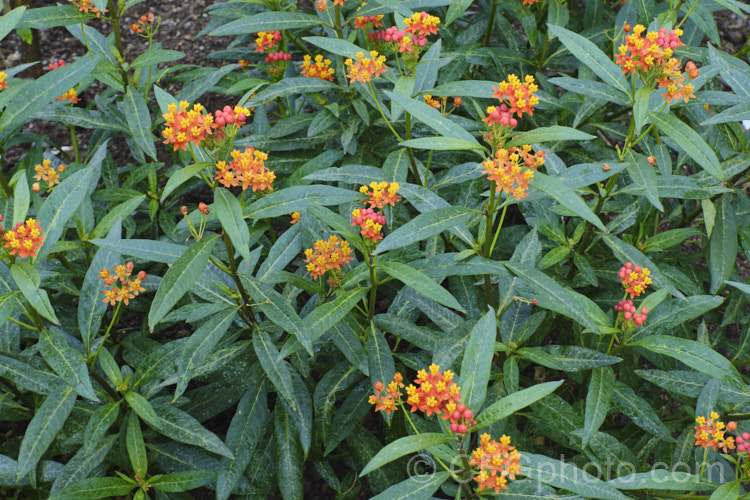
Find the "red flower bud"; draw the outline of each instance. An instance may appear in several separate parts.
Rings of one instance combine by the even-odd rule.
[[[465,434],[467,431],[467,429],[466,425],[462,424],[461,423],[458,427],[458,432],[461,434]]]

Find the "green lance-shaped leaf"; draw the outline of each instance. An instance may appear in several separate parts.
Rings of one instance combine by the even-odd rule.
[[[517,411],[528,406],[550,394],[564,382],[560,380],[536,385],[511,394],[497,401],[482,411],[476,419],[477,425],[474,429],[479,430],[513,414]]]
[[[250,294],[253,298],[258,308],[275,324],[279,326],[289,333],[294,335],[297,340],[307,351],[311,355],[313,354],[311,337],[309,331],[292,306],[282,295],[274,290],[273,287],[255,278],[241,275],[241,279],[247,288]]]
[[[520,465],[524,475],[531,479],[576,493],[586,498],[593,498],[607,500],[628,500],[625,496],[612,486],[573,465],[541,455],[537,455],[529,453],[521,453]]]
[[[162,434],[176,441],[200,447],[210,452],[232,459],[234,456],[226,446],[215,434],[204,427],[193,417],[184,411],[177,408],[169,404],[160,404],[153,407],[158,417],[158,424],[155,429]]]
[[[694,369],[719,380],[726,382],[745,392],[747,390],[742,378],[736,367],[725,357],[710,347],[696,341],[677,337],[654,335],[637,341],[630,345],[643,348],[656,353],[672,357]]]
[[[258,424],[265,420],[267,412],[267,395],[265,379],[261,379],[243,395],[238,404],[235,414],[231,420],[225,441],[236,458],[230,459],[225,457],[221,459],[218,475],[216,491],[217,500],[226,500],[239,481],[248,465],[258,443],[264,432],[264,427]]]
[[[659,194],[657,182],[657,176],[654,168],[643,155],[635,153],[632,150],[627,153],[628,163],[628,173],[635,184],[644,188],[645,195],[648,200],[654,207],[663,212],[664,208],[659,199]]]
[[[750,120],[750,102],[744,102],[731,107],[715,115],[701,123],[702,126],[730,122],[740,122],[744,120]]]
[[[303,452],[289,414],[279,405],[274,411],[274,435],[276,446],[276,468],[278,485],[285,500],[301,500],[303,496]]]
[[[293,384],[289,364],[279,357],[279,352],[267,334],[261,330],[257,330],[253,336],[253,345],[255,352],[262,367],[275,389],[287,402],[292,409],[296,409],[297,405],[295,400]]]
[[[146,154],[152,158],[156,158],[156,150],[153,136],[151,132],[151,117],[144,97],[136,91],[134,87],[128,86],[127,91],[123,99],[123,106],[129,129],[137,146]]]
[[[304,77],[297,77],[295,78],[287,78],[268,87],[263,91],[249,100],[245,105],[251,107],[262,105],[279,97],[285,97],[295,95],[325,92],[334,89],[342,89],[337,85],[329,81],[318,79],[311,79]]]
[[[711,274],[711,283],[710,292],[715,295],[723,286],[724,282],[730,278],[735,268],[738,249],[738,228],[736,215],[729,195],[724,195],[718,204],[714,228],[711,234],[710,241],[709,266]]]
[[[183,58],[185,54],[179,51],[163,49],[156,50],[151,50],[141,54],[131,63],[131,68],[147,68],[159,64],[178,60]]]
[[[478,411],[482,406],[486,396],[487,386],[490,376],[490,371],[494,354],[494,347],[497,335],[497,327],[495,323],[495,316],[494,309],[490,308],[488,312],[478,320],[473,328],[463,357],[460,374],[461,400],[469,410]]]
[[[604,82],[623,94],[630,100],[630,91],[628,83],[623,74],[621,69],[603,52],[592,42],[580,35],[558,26],[549,26],[549,31],[551,35],[558,37],[565,47],[582,63],[588,67]]]
[[[345,40],[318,36],[310,36],[308,37],[303,37],[304,40],[326,51],[347,58],[356,58],[357,52],[367,52],[366,50]]]
[[[384,94],[397,103],[415,118],[427,125],[443,136],[453,139],[475,144],[477,149],[481,147],[474,137],[461,126],[442,116],[440,112],[425,103],[390,91],[385,91]]]
[[[26,9],[26,6],[20,6],[3,15],[0,19],[0,41],[6,37],[19,23]]]
[[[46,319],[58,325],[61,324],[57,318],[50,302],[46,291],[40,287],[41,283],[41,279],[38,272],[32,265],[27,262],[19,262],[12,265],[10,269],[10,273],[19,289],[23,295],[37,312]]]
[[[441,136],[436,137],[423,137],[402,141],[400,145],[408,148],[419,149],[443,151],[464,150],[471,150],[484,149],[481,145],[463,140]]]
[[[147,198],[143,195],[137,195],[119,204],[107,212],[107,213],[96,226],[89,237],[89,239],[101,238],[108,234],[118,220],[124,219],[132,214]]]
[[[422,433],[422,434],[403,437],[387,445],[383,448],[369,461],[360,474],[360,477],[364,476],[377,469],[403,456],[453,440],[453,436],[449,434],[437,433]]]
[[[174,191],[183,184],[198,174],[206,168],[213,166],[213,162],[198,162],[184,167],[171,175],[163,189],[160,199],[161,203]]]
[[[18,465],[16,472],[16,480],[19,481],[37,465],[42,456],[64,425],[73,408],[77,396],[73,386],[64,386],[52,391],[39,408],[26,429],[20,447]]]
[[[542,347],[522,347],[515,352],[520,356],[542,366],[562,371],[573,372],[608,366],[623,361],[619,357],[607,355],[598,351],[578,346],[547,345]]]
[[[273,192],[256,201],[244,209],[244,216],[255,219],[272,217],[276,217],[305,209],[312,203],[317,203],[325,206],[338,205],[360,200],[361,194],[356,191],[331,186],[319,185],[296,186]]]
[[[138,415],[142,419],[150,426],[157,429],[160,425],[160,420],[153,407],[149,401],[146,398],[135,392],[130,391],[124,395],[124,397],[128,404]]]
[[[18,224],[24,222],[30,205],[30,192],[26,175],[20,175],[14,188],[13,213],[12,227],[14,227]]]
[[[587,393],[584,419],[585,421],[582,438],[584,447],[587,446],[590,439],[597,431],[606,418],[611,402],[614,384],[614,373],[611,367],[607,366],[593,369]]]
[[[146,454],[146,450],[140,425],[140,421],[136,413],[131,411],[129,415],[126,434],[126,446],[131,465],[135,473],[145,477],[148,469],[148,462]]]
[[[623,490],[636,490],[647,489],[651,490],[694,491],[710,491],[717,487],[715,484],[701,478],[697,475],[681,471],[662,469],[655,469],[651,471],[643,473],[635,473],[613,479],[607,483],[614,487]],[[738,497],[731,497],[735,499]]]
[[[371,500],[429,500],[435,492],[450,476],[450,472],[438,472],[429,475],[429,477],[419,475],[413,476],[399,483],[388,488],[379,494],[371,498]]]
[[[261,31],[288,30],[293,30],[309,28],[322,25],[323,23],[322,19],[313,15],[296,12],[263,12],[263,13],[237,19],[221,26],[208,34],[212,36],[243,35],[250,33],[256,33]]]
[[[378,265],[379,268],[392,277],[400,281],[422,295],[440,304],[457,310],[463,312],[467,312],[448,291],[425,274],[405,264],[393,261],[388,261]]]
[[[378,254],[390,250],[403,247],[426,239],[458,225],[465,223],[477,213],[476,211],[465,207],[455,206],[448,206],[439,208],[420,214],[388,235],[379,243],[374,252]]]
[[[569,77],[557,77],[549,79],[550,82],[564,89],[574,93],[588,96],[600,100],[611,102],[626,107],[630,104],[625,95],[606,84],[599,82],[587,80],[581,80]],[[459,84],[463,82],[456,82]]]
[[[235,248],[246,261],[251,261],[249,246],[250,236],[248,227],[243,218],[241,204],[233,194],[224,188],[218,187],[214,192],[214,208],[224,231],[228,234]]]
[[[90,74],[98,64],[100,57],[94,56],[84,56],[71,64],[45,74],[24,86],[8,104],[0,118],[0,138],[6,135],[26,121],[33,114],[44,109],[54,100],[76,85]],[[43,8],[29,10],[26,14],[39,11]],[[61,9],[59,5],[51,9]],[[62,182],[55,190],[60,189]]]
[[[537,172],[531,182],[531,188],[540,190],[550,196],[558,202],[598,228],[606,232],[605,226],[582,199],[572,190],[560,181],[553,177]]]
[[[614,407],[627,416],[637,425],[648,432],[667,442],[674,442],[670,431],[662,422],[649,403],[635,393],[631,387],[619,381],[615,381],[613,392],[613,403]]]
[[[688,125],[675,116],[669,113],[659,112],[650,112],[649,116],[651,120],[660,132],[664,133],[676,142],[678,146],[682,149],[701,167],[714,177],[720,180],[724,180],[724,175],[717,157],[713,149],[701,138],[699,134]]]
[[[98,407],[90,416],[84,432],[84,449],[93,450],[98,445],[100,441],[105,435],[107,431],[114,423],[119,414],[120,408],[120,401],[113,403],[107,403]]]
[[[710,500],[734,500],[738,498],[741,485],[740,481],[736,480],[722,485],[715,490],[714,490],[709,499]]]
[[[51,500],[92,500],[117,497],[126,495],[136,487],[136,485],[119,477],[92,477],[75,483],[52,494],[49,498]]]
[[[74,387],[81,396],[94,401],[98,401],[90,380],[87,366],[81,354],[68,346],[63,335],[59,333],[46,330],[40,332],[39,348],[45,360],[61,378]]]
[[[370,375],[371,386],[379,381],[387,386],[391,381],[396,371],[392,353],[383,333],[378,330],[373,323],[371,323],[369,337],[368,335],[366,346],[368,357],[368,367]],[[385,415],[387,420],[389,415]]]
[[[101,248],[105,248],[113,252],[120,254],[133,256],[145,261],[149,261],[170,264],[174,264],[180,256],[182,256],[188,248],[187,246],[163,241],[157,241],[146,239],[132,239],[122,240],[94,239],[90,242]]]
[[[598,305],[583,295],[559,285],[556,280],[531,267],[516,263],[505,262],[502,264],[534,290],[539,302],[539,306],[557,312],[577,321],[589,331],[601,333],[606,333],[611,330],[610,321]]]
[[[190,288],[202,272],[209,261],[210,254],[219,237],[217,234],[209,237],[205,237],[186,250],[168,270],[165,274],[153,299],[148,317],[149,328],[153,331],[154,326],[159,323]]]
[[[26,363],[7,356],[0,355],[0,374],[13,382],[22,390],[29,390],[38,394],[49,394],[59,384],[64,383],[61,379],[49,372],[39,370]]]
[[[72,217],[87,194],[95,174],[92,168],[83,168],[60,183],[49,196],[39,210],[38,221],[42,229],[42,234],[45,238],[42,246],[36,257],[36,261],[41,261],[52,249],[62,235],[68,220]]]
[[[214,315],[204,323],[189,337],[184,342],[178,363],[179,367],[178,379],[173,402],[183,394],[193,375],[193,371],[205,361],[222,338],[236,316],[237,308],[231,307]]]
[[[506,144],[504,147],[520,146],[527,144],[533,144],[547,142],[556,142],[569,140],[578,141],[585,141],[594,139],[596,137],[573,128],[561,126],[551,126],[549,127],[539,127],[529,131],[521,133]]]
[[[90,351],[91,345],[98,331],[109,304],[102,301],[103,291],[106,287],[104,281],[98,276],[101,269],[112,269],[119,264],[120,255],[104,248],[100,248],[96,253],[86,273],[79,298],[77,313],[78,324],[86,353]],[[107,237],[107,241],[120,240],[122,224],[118,219],[113,225]]]
[[[216,479],[216,473],[208,470],[188,470],[186,471],[156,475],[149,478],[149,482],[155,490],[175,493],[187,491],[199,488]]]

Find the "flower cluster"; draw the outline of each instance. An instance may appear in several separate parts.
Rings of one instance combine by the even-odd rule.
[[[376,208],[381,209],[386,205],[396,206],[394,204],[402,199],[397,194],[399,188],[399,184],[395,182],[386,182],[371,182],[369,186],[361,186],[359,192],[369,197],[362,202],[370,205],[371,208]]]
[[[72,3],[79,9],[79,12],[89,13],[95,14],[98,19],[102,13],[94,4],[92,0],[68,0]]]
[[[353,210],[352,214],[353,218],[352,226],[359,226],[361,234],[363,237],[372,241],[376,242],[383,238],[382,229],[386,221],[385,217],[380,213],[375,211],[371,208],[361,209],[358,208]]]
[[[632,28],[632,33],[625,37],[625,43],[618,47],[619,52],[616,56],[616,63],[623,67],[623,74],[634,73],[646,73],[652,69],[657,70],[665,64],[673,55],[673,50],[677,47],[686,45],[679,38],[683,33],[681,29],[671,30],[668,34],[665,28],[661,28],[658,32],[648,32],[645,38],[640,35],[647,29],[639,24]]]
[[[520,148],[512,147],[506,150],[502,148],[496,150],[494,158],[486,160],[481,164],[484,168],[481,172],[487,174],[489,180],[495,182],[497,191],[501,190],[518,200],[526,197],[529,184],[534,175],[534,171],[544,163],[545,151],[537,151],[536,154],[532,154],[530,145],[525,145]]]
[[[59,174],[64,172],[66,170],[66,166],[62,164],[59,165],[57,169],[51,166],[51,161],[48,159],[44,159],[42,164],[37,164],[34,166],[36,173],[33,177],[38,181],[47,181],[47,189],[52,189],[55,185],[60,183]]]
[[[228,165],[223,161],[217,163],[216,168],[216,179],[224,186],[228,188],[241,185],[243,190],[247,190],[249,186],[254,191],[267,190],[273,190],[271,185],[275,177],[275,173],[267,169],[265,165],[265,160],[269,157],[266,153],[256,150],[249,146],[244,151],[234,150],[230,153],[232,160]]]
[[[439,17],[430,15],[425,12],[418,12],[413,14],[410,18],[407,18],[403,21],[406,26],[405,33],[412,35],[412,40],[414,44],[420,47],[424,47],[427,42],[426,36],[433,34],[437,34],[440,21]]]
[[[363,16],[355,18],[354,23],[355,28],[362,29],[366,29],[368,24],[372,24],[373,28],[379,27],[383,27],[382,20],[385,15],[379,15]]]
[[[77,104],[80,100],[76,91],[74,88],[72,88],[66,92],[61,96],[53,100],[55,101],[66,100],[70,100],[73,104]]]
[[[306,249],[305,253],[307,265],[306,268],[314,279],[316,279],[324,274],[328,271],[331,271],[333,276],[328,281],[333,285],[338,285],[338,275],[346,263],[354,259],[351,255],[351,249],[348,242],[340,239],[337,236],[333,235],[326,240],[319,240],[314,243],[314,249]]]
[[[209,207],[203,202],[199,202],[198,209],[201,214],[205,216],[209,215],[210,211]]]
[[[180,101],[179,110],[175,104],[169,104],[167,113],[162,116],[166,122],[162,134],[165,139],[164,144],[172,144],[175,151],[179,149],[187,150],[186,144],[191,143],[197,144],[212,134],[212,129],[215,128],[213,121],[213,115],[209,114],[203,114],[204,107],[199,104],[194,104],[190,110],[190,103],[184,101]]]
[[[473,417],[473,412],[467,408],[462,402],[456,405],[453,401],[446,406],[446,409],[449,413],[448,418],[451,422],[450,428],[453,433],[466,434],[469,428],[476,426],[477,424]]]
[[[152,36],[158,28],[158,23],[156,28],[154,28],[154,24],[157,19],[155,17],[153,13],[150,12],[146,15],[141,15],[139,19],[139,23],[131,23],[131,30],[136,34],[146,37]]]
[[[29,218],[23,223],[18,223],[12,230],[6,231],[3,235],[6,241],[4,248],[10,248],[9,255],[17,255],[23,258],[30,256],[35,258],[42,245],[45,238],[41,233],[43,229],[35,219]]]
[[[403,394],[398,390],[404,387],[403,380],[403,376],[397,371],[386,389],[381,381],[374,383],[376,394],[370,396],[369,403],[375,406],[375,411],[385,411],[389,416],[392,411],[397,411],[397,404]]]
[[[221,110],[214,111],[214,118],[213,122],[216,129],[213,134],[213,140],[216,142],[223,140],[228,135],[235,135],[238,129],[245,125],[246,119],[250,114],[250,110],[237,105],[231,107],[227,105]]]
[[[371,82],[373,78],[378,77],[386,71],[385,61],[386,57],[381,55],[376,51],[370,51],[367,58],[363,52],[356,53],[357,60],[346,59],[345,64],[348,68],[347,76],[351,83],[358,81],[362,83],[367,83]]]
[[[265,61],[268,66],[268,70],[270,74],[276,78],[282,76],[286,68],[288,61],[292,59],[292,55],[287,53],[281,52],[276,52],[274,53],[270,53],[266,56]]]
[[[132,262],[128,262],[125,264],[121,264],[114,267],[114,276],[106,269],[102,269],[99,274],[100,278],[104,280],[104,286],[113,288],[103,290],[104,297],[103,302],[113,305],[121,301],[127,306],[130,300],[145,290],[140,284],[147,276],[146,271],[140,271],[134,279],[130,279],[134,266]],[[120,283],[119,287],[115,286],[119,279]]]
[[[328,7],[328,0],[317,0],[317,4],[316,6],[317,10],[321,12],[325,11]],[[346,0],[333,0],[333,5],[343,6]]]
[[[729,422],[726,426],[723,422],[719,420],[719,415],[715,412],[711,412],[709,418],[701,416],[696,418],[695,435],[695,446],[700,446],[704,448],[712,448],[713,450],[722,449],[726,454],[727,450],[735,448],[735,441],[733,437],[725,437],[725,432],[736,430],[736,422]],[[748,449],[747,444],[743,448]]]
[[[261,52],[259,53],[269,52],[269,53],[277,48],[282,39],[281,31],[263,31],[257,33],[257,37],[255,41],[256,45],[255,52]]]
[[[617,311],[623,313],[623,324],[630,327],[643,325],[642,324],[647,320],[648,310],[647,308],[642,308],[639,313],[631,300],[622,300],[613,308]]]
[[[295,211],[290,214],[291,219],[290,224],[296,224],[300,219],[300,213],[299,211]]]
[[[735,438],[735,442],[737,446],[737,452],[750,452],[750,433],[745,432]]]
[[[472,457],[469,464],[479,467],[479,474],[474,478],[481,492],[484,488],[493,489],[497,495],[501,489],[507,489],[507,479],[514,480],[516,474],[521,473],[520,460],[520,454],[515,447],[510,445],[510,437],[503,435],[499,442],[492,440],[490,434],[484,433],[480,438],[480,446],[472,452]]]
[[[319,54],[314,57],[314,64],[310,55],[306,55],[305,54],[301,72],[303,76],[310,78],[317,78],[319,79],[333,81],[334,69],[330,67],[331,65],[331,60],[325,58]]]
[[[502,104],[498,111],[500,116],[508,115],[508,124],[502,124],[500,125],[515,127],[510,121],[511,114],[515,113],[518,118],[522,117],[524,112],[533,115],[533,108],[539,103],[539,99],[534,93],[538,90],[538,86],[534,82],[534,77],[526,74],[523,84],[515,74],[509,74],[506,81],[499,82],[498,86],[493,86],[494,93],[493,97],[499,99]],[[482,121],[488,121],[491,126],[492,121],[489,116]],[[491,112],[488,108],[488,115],[494,113],[494,108]],[[507,100],[508,106],[503,102]]]
[[[532,5],[541,0],[523,0],[522,5]]]
[[[632,262],[628,262],[623,266],[621,267],[618,273],[618,277],[625,288],[626,293],[629,293],[631,299],[644,293],[648,285],[652,283],[650,276],[650,271],[646,268],[641,268],[641,266],[633,266]]]
[[[49,64],[48,68],[50,71],[66,66],[66,62],[62,59],[58,59],[57,61],[54,61]]]
[[[667,103],[676,100],[684,99],[685,103],[689,102],[689,99],[697,97],[693,94],[694,86],[689,83],[685,84],[685,77],[682,72],[681,68],[681,64],[676,58],[672,58],[664,65],[662,76],[656,79],[658,83],[658,88],[666,88],[666,92],[660,96],[667,98]],[[690,61],[686,65],[685,69],[689,78],[692,79],[699,77],[699,71],[694,62]]]
[[[439,365],[433,364],[429,366],[429,372],[423,369],[418,372],[414,383],[405,388],[407,396],[406,403],[410,405],[412,414],[418,410],[425,412],[428,417],[433,413],[441,415],[446,419],[450,418],[455,408],[451,403],[456,404],[461,401],[460,389],[452,379],[454,375],[449,369],[441,374]]]
[[[0,90],[5,89],[9,88],[8,87],[6,80],[8,76],[4,71],[0,71]]]

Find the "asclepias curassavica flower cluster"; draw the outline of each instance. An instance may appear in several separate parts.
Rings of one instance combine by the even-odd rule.
[[[193,25],[172,18],[158,1],[72,0],[1,12],[0,38],[12,48],[46,29],[49,41],[65,30],[65,52],[42,46],[42,61],[1,60],[0,79],[0,345],[0,496],[11,498],[285,498],[470,499],[479,498],[746,499],[750,442],[750,286],[749,109],[750,45],[731,31],[749,19],[750,7],[736,0],[493,0],[465,2],[354,0],[214,2]],[[172,50],[189,28],[197,51]]]

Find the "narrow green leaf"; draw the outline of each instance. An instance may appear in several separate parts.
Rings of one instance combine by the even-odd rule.
[[[309,36],[307,37],[303,37],[304,40],[322,49],[327,52],[341,56],[345,58],[349,58],[356,59],[356,53],[361,52],[366,53],[368,51],[345,40],[318,36]]]
[[[156,150],[153,136],[151,132],[151,117],[144,97],[137,92],[134,87],[128,86],[127,91],[123,99],[123,106],[129,129],[134,141],[143,152],[152,158],[156,159]]]
[[[223,25],[209,33],[212,36],[243,35],[249,33],[256,33],[261,31],[288,30],[293,30],[309,28],[322,25],[323,23],[322,19],[313,15],[296,12],[265,12],[251,16],[240,18]]]
[[[708,500],[734,500],[738,498],[741,485],[740,480],[736,480],[731,482],[726,483],[720,486],[715,490],[713,492]]]
[[[606,228],[599,218],[577,194],[563,183],[557,179],[551,176],[536,172],[531,182],[531,188],[539,190],[549,195],[558,202],[598,228],[606,232]]]
[[[722,180],[725,178],[718,159],[713,149],[703,140],[699,134],[688,125],[672,114],[663,112],[650,112],[649,117],[657,128],[676,142],[678,146],[682,149],[701,167],[717,179]]]
[[[385,95],[405,109],[405,111],[443,136],[453,139],[475,144],[479,149],[479,144],[474,137],[462,127],[445,117],[437,110],[426,104],[423,100],[419,101],[390,91],[384,91]]]
[[[355,386],[336,412],[331,423],[331,431],[329,434],[325,449],[324,456],[331,452],[345,439],[349,436],[371,410],[372,406],[363,395],[372,387],[369,379],[365,379]]]
[[[16,480],[19,481],[35,467],[47,449],[64,425],[72,410],[77,397],[75,390],[70,386],[60,387],[55,390],[51,391],[33,417],[25,431],[20,446],[18,465],[16,472]]]
[[[59,385],[64,384],[62,380],[51,373],[34,368],[28,364],[10,357],[0,355],[0,374],[13,382],[22,390],[29,390],[38,394],[48,394]]]
[[[279,358],[279,352],[266,332],[260,331],[256,331],[253,337],[253,347],[260,363],[269,379],[272,383],[275,389],[287,402],[292,409],[296,409],[297,405],[295,401],[291,375],[290,371],[291,369],[287,362]]]
[[[436,283],[424,273],[402,263],[394,261],[389,261],[378,264],[379,268],[392,277],[400,281],[422,295],[443,305],[465,313],[465,309],[460,305],[453,295],[440,285]]]
[[[13,218],[11,227],[15,227],[16,225],[25,221],[30,204],[30,192],[26,175],[21,175],[18,180],[14,188],[13,197]]]
[[[635,473],[613,479],[607,483],[614,487],[623,490],[636,490],[647,489],[651,490],[696,491],[710,491],[716,487],[716,485],[701,478],[695,474],[691,474],[681,471],[662,469],[655,469],[649,472]]]
[[[75,483],[63,489],[57,491],[50,496],[50,500],[92,500],[116,497],[126,495],[137,486],[119,477],[92,477]]]
[[[607,355],[598,351],[578,346],[564,346],[551,344],[541,347],[526,347],[518,349],[516,353],[520,356],[542,366],[562,371],[573,372],[609,366],[623,360],[619,357]]]
[[[187,471],[156,475],[149,478],[149,482],[155,490],[177,493],[197,489],[216,479],[216,473],[208,470],[189,470]]]
[[[312,185],[310,186],[296,186],[273,192],[256,201],[245,208],[243,216],[255,219],[275,217],[306,209],[311,203],[317,203],[325,206],[338,205],[359,200],[361,194],[354,190],[322,185]]]
[[[130,391],[125,394],[124,397],[128,404],[138,415],[142,419],[150,426],[156,428],[160,425],[160,420],[153,407],[144,397],[137,393]]]
[[[638,329],[631,340],[637,340],[655,334],[669,334],[677,326],[692,320],[720,306],[723,302],[724,298],[720,296],[700,295],[695,295],[682,299],[666,299],[653,313],[649,312],[648,321]],[[652,307],[646,303],[654,294],[649,294],[640,307]]]
[[[396,371],[392,353],[383,333],[378,330],[372,322],[370,326],[370,331],[367,339],[366,348],[368,356],[368,367],[370,375],[371,386],[379,381],[387,386],[391,381]]]
[[[497,327],[495,323],[495,316],[494,309],[490,308],[488,312],[478,320],[473,328],[462,361],[460,373],[461,401],[470,409],[482,408],[486,395],[494,353],[494,346],[497,335]]]
[[[520,463],[522,471],[528,478],[576,493],[585,498],[592,498],[608,500],[627,500],[627,497],[608,484],[593,476],[584,470],[579,469],[574,465],[550,458],[546,456],[527,453],[522,453]]]
[[[585,411],[585,423],[582,438],[584,448],[588,445],[590,439],[598,430],[605,419],[610,406],[614,384],[614,372],[610,366],[593,369],[587,393]]]
[[[92,413],[86,426],[84,434],[85,436],[84,445],[82,449],[93,450],[98,444],[115,421],[119,414],[120,408],[120,401],[113,403],[107,403],[99,407]]]
[[[731,107],[721,112],[702,122],[701,125],[704,126],[721,123],[734,122],[740,122],[744,120],[750,120],[750,102],[744,102]]]
[[[468,208],[457,206],[449,206],[447,207],[437,208],[431,211],[419,214],[411,220],[395,230],[381,241],[373,253],[378,254],[390,250],[403,247],[423,240],[466,222],[478,212]]]
[[[707,375],[730,384],[746,393],[747,389],[740,374],[731,362],[722,355],[704,344],[692,340],[676,337],[657,335],[652,335],[630,344],[657,353],[672,357],[692,368]]]
[[[127,426],[126,445],[131,465],[135,473],[145,477],[148,470],[148,462],[146,454],[146,449],[141,430],[139,418],[135,412],[130,412]]]
[[[717,210],[714,228],[711,234],[710,241],[709,266],[711,274],[711,280],[710,293],[715,294],[723,288],[724,282],[730,278],[735,269],[737,262],[737,254],[739,249],[738,238],[738,228],[736,215],[729,195],[724,195],[717,204]]]
[[[155,50],[150,50],[139,55],[131,64],[131,68],[147,68],[159,64],[179,60],[184,58],[185,54],[179,51],[163,49],[159,49]]]
[[[628,173],[635,184],[643,187],[645,191],[645,196],[652,205],[663,213],[664,208],[659,199],[659,195],[656,172],[654,168],[643,155],[635,153],[632,150],[627,153],[628,163]]]
[[[219,237],[217,234],[202,239],[187,249],[167,271],[162,280],[152,302],[148,317],[149,328],[153,331],[154,326],[159,323],[190,288],[202,272],[208,263],[211,252]]]
[[[103,218],[99,222],[89,236],[89,239],[101,238],[108,234],[115,224],[117,220],[124,219],[132,214],[146,199],[144,195],[139,195],[121,203],[109,210]]]
[[[221,340],[236,316],[237,308],[231,307],[212,316],[187,338],[183,344],[178,363],[179,373],[173,403],[183,394],[192,378],[194,370],[201,366]]]
[[[589,68],[603,81],[620,92],[629,99],[630,95],[630,91],[628,83],[622,73],[621,69],[603,52],[592,42],[578,34],[558,26],[549,26],[548,28],[551,35],[558,37],[563,44],[578,60]]]
[[[613,406],[627,416],[637,425],[643,429],[665,441],[670,442],[674,441],[668,428],[664,425],[659,417],[648,402],[636,394],[634,390],[629,386],[616,380],[613,389]]]
[[[431,474],[427,477],[420,475],[413,476],[397,484],[390,487],[379,494],[371,498],[371,500],[430,500],[438,489],[449,477],[451,473],[443,471]]]
[[[304,497],[303,476],[303,456],[301,447],[296,434],[293,429],[290,417],[283,408],[277,407],[274,412],[274,435],[276,446],[276,466],[278,485],[285,500],[300,500]]]
[[[250,235],[248,227],[243,218],[242,209],[240,202],[233,194],[226,189],[221,187],[217,187],[214,192],[214,208],[224,231],[229,235],[234,247],[247,262],[251,261],[249,247]]]
[[[95,174],[92,168],[83,168],[61,182],[47,198],[39,210],[37,219],[41,227],[44,238],[43,244],[36,257],[37,262],[42,260],[51,250],[63,234],[67,222],[74,214],[86,196]]]
[[[19,23],[27,7],[23,5],[13,9],[0,17],[0,41],[6,37]]]
[[[279,97],[285,97],[295,95],[322,92],[335,89],[340,89],[340,87],[332,82],[320,79],[312,79],[304,77],[294,77],[290,78],[286,78],[277,83],[271,85],[257,95],[251,98],[244,106],[251,107],[262,105]]]
[[[200,447],[208,451],[228,458],[233,459],[234,455],[216,435],[201,425],[197,420],[187,413],[169,404],[157,404],[153,408],[158,417],[158,424],[155,429],[162,434],[176,441]]]
[[[415,149],[419,149],[443,151],[464,150],[485,150],[485,148],[473,142],[442,136],[436,137],[423,137],[414,139],[406,140],[400,143],[401,146]]]
[[[40,288],[41,283],[41,279],[37,270],[32,265],[27,262],[19,262],[11,265],[10,272],[16,284],[23,295],[31,305],[41,316],[59,326],[60,323],[56,316],[48,297],[47,293],[44,289]]]
[[[563,380],[559,380],[535,385],[509,395],[497,401],[482,411],[476,419],[477,425],[473,430],[479,430],[513,414],[517,411],[528,406],[550,394],[563,384]]]
[[[553,142],[570,140],[575,141],[585,141],[594,139],[595,137],[591,135],[570,127],[558,126],[552,126],[548,127],[539,127],[529,131],[521,133],[510,141],[503,147],[520,146],[526,144],[533,144],[547,142]]]
[[[628,106],[630,104],[625,95],[613,88],[609,85],[604,83],[567,77],[558,77],[549,79],[550,82],[566,90],[579,94],[588,96],[598,100],[602,100],[623,106]]]
[[[182,168],[170,176],[161,193],[160,200],[162,202],[173,192],[184,183],[200,173],[204,169],[213,165],[211,162],[198,162]]]
[[[405,436],[383,447],[366,465],[359,475],[362,477],[379,468],[403,456],[441,444],[446,443],[453,440],[453,436],[449,434],[437,433],[424,433],[417,435]]]
[[[81,396],[94,401],[98,401],[91,383],[86,363],[82,354],[68,346],[62,334],[44,329],[40,334],[39,348],[45,360],[61,378],[74,387]]]

